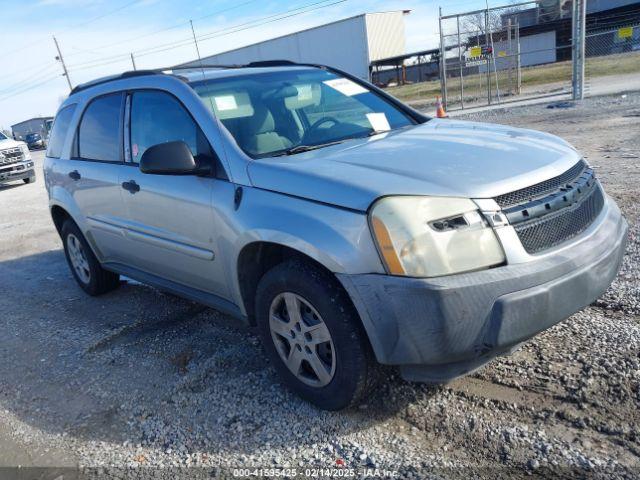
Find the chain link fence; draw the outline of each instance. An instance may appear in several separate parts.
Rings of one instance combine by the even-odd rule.
[[[441,89],[444,102],[449,110],[541,97],[570,94],[572,77],[571,52],[571,5],[561,1],[544,6],[541,2],[531,1],[440,17],[441,45]]]
[[[640,85],[640,23],[626,23],[627,19],[623,17],[617,19],[613,16],[612,20],[620,24],[614,28],[605,28],[596,25],[588,26],[585,43],[585,77],[586,81],[585,94],[607,93],[607,87],[615,87],[621,82],[626,84],[630,87]]]

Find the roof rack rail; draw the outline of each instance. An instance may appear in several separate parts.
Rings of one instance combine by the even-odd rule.
[[[174,70],[195,70],[203,68],[210,68],[233,69],[242,68],[246,65],[238,64],[200,64],[195,65],[181,65],[173,66],[161,69],[161,71]]]
[[[101,78],[78,85],[71,90],[70,96],[82,91],[88,88],[107,83],[112,81],[140,76],[144,76],[162,74],[162,71],[158,70],[136,70],[132,71],[126,71],[120,74]]]
[[[262,61],[255,61],[244,64],[210,64],[198,62],[194,62],[188,65],[183,64],[162,69],[162,71],[171,70],[196,70],[202,68],[213,68],[230,69],[253,68],[283,66],[296,66],[305,65],[289,60],[266,60]]]
[[[293,61],[287,60],[267,60],[263,61],[258,61],[250,62],[244,66],[250,68],[255,67],[261,67],[284,66],[297,66],[302,65]]]

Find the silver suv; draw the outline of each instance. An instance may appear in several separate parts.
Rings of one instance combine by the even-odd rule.
[[[585,307],[603,293],[617,273],[625,249],[627,225],[614,201],[605,194],[592,169],[572,146],[553,135],[503,126],[427,118],[368,83],[330,67],[264,61],[244,66],[127,73],[78,86],[61,106],[54,125],[44,166],[52,219],[63,241],[67,261],[80,287],[93,296],[117,288],[120,274],[205,304],[257,326],[267,353],[285,383],[306,400],[326,409],[340,409],[361,401],[380,375],[379,364],[397,366],[405,379],[441,383],[468,373]]]

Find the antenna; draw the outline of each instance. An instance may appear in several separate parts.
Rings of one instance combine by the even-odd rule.
[[[200,54],[196,36],[192,20],[189,20],[193,36],[195,46],[199,63],[201,70],[203,78],[203,81],[205,78],[205,74]]]

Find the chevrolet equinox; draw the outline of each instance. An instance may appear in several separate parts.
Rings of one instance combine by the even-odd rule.
[[[370,84],[344,72],[324,66],[274,61],[235,66],[129,72],[77,86],[57,112],[45,160],[45,176],[53,221],[61,236],[68,265],[82,290],[94,296],[117,288],[121,274],[220,310],[256,327],[270,360],[287,386],[320,408],[338,410],[363,400],[379,377],[379,364],[397,366],[405,380],[442,383],[470,372],[587,306],[602,294],[615,277],[625,250],[627,225],[614,201],[606,195],[592,168],[570,144],[550,134],[504,126],[426,117]]]

